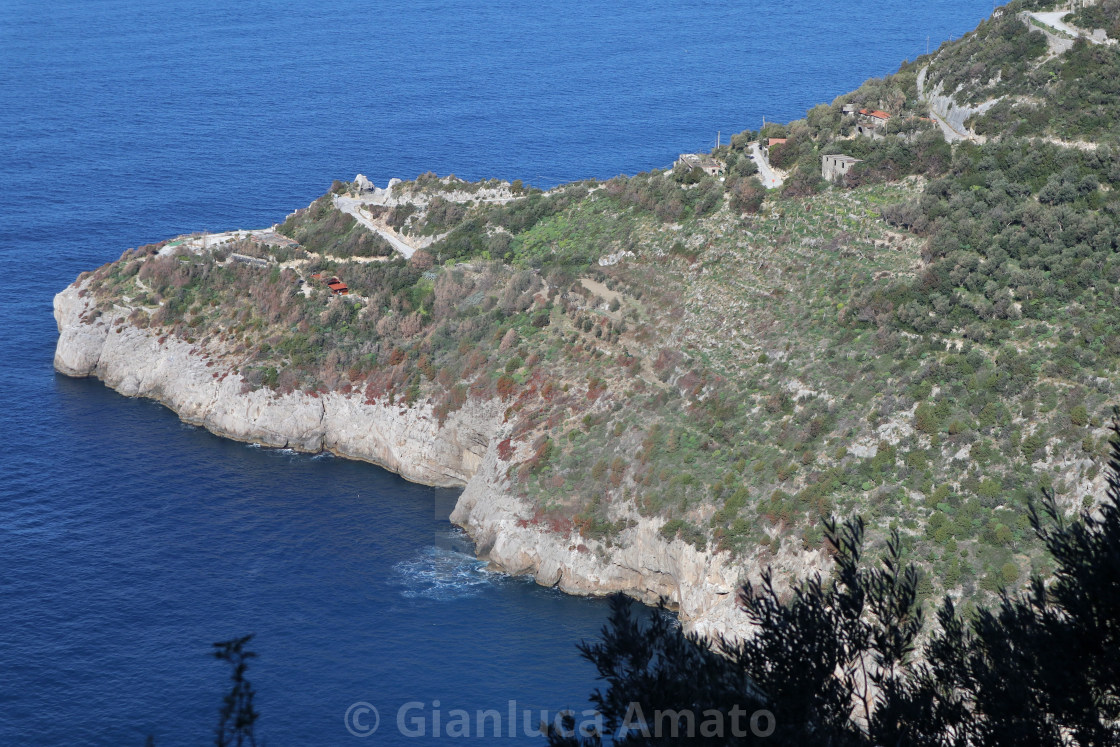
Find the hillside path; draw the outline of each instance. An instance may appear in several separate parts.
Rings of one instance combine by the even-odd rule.
[[[968,117],[975,113],[981,113],[994,104],[995,100],[986,102],[978,107],[954,107],[952,97],[942,96],[927,96],[925,89],[925,81],[930,65],[926,64],[919,73],[916,82],[919,100],[926,102],[929,108],[929,115],[942,131],[945,138],[949,143],[965,140],[983,142],[983,139],[968,132],[964,124]],[[944,106],[944,112],[938,109]]]
[[[411,257],[417,249],[405,241],[395,232],[388,228],[377,223],[368,212],[362,209],[360,198],[347,197],[339,195],[334,195],[333,200],[336,207],[343,212],[350,215],[361,224],[382,237],[399,253],[407,259]]]
[[[974,139],[969,135],[961,132],[957,130],[930,107],[929,113],[934,122],[940,127],[947,142],[951,143],[963,140],[969,140]]]

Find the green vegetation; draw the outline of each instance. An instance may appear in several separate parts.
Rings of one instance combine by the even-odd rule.
[[[982,21],[977,28],[957,42],[943,46],[933,57],[926,82],[931,90],[939,85],[946,94],[964,91],[956,99],[963,104],[975,104],[1004,95],[1017,93],[1033,86],[1036,81],[1032,76],[1036,64],[1047,52],[1046,36],[1040,31],[1024,23],[1017,15],[1024,7],[1024,3],[1011,3],[1004,7],[1002,14]]]
[[[330,193],[317,200],[308,207],[291,214],[280,227],[280,233],[296,241],[309,251],[341,258],[389,256],[393,250],[384,239],[360,226],[355,219],[333,207]]]
[[[1066,22],[1078,27],[1088,30],[1103,29],[1111,39],[1120,39],[1120,0],[1098,0],[1097,3],[1084,5],[1065,17]]]
[[[216,362],[215,378],[238,373],[247,387],[318,396],[333,391],[373,404],[430,408],[442,423],[474,399],[501,401],[506,431],[497,451],[513,487],[533,510],[523,521],[608,547],[639,515],[658,519],[663,537],[778,567],[803,553],[827,550],[823,522],[832,515],[862,513],[873,552],[897,528],[902,553],[928,571],[918,597],[959,589],[967,600],[991,599],[1002,584],[1021,584],[1046,560],[1029,527],[1027,500],[1039,487],[1052,490],[1071,511],[1100,480],[1108,444],[1102,419],[1114,400],[1120,367],[1120,149],[1106,141],[1075,149],[1031,135],[1077,138],[1099,130],[1049,110],[1039,127],[995,132],[985,143],[946,144],[918,98],[918,75],[961,88],[961,102],[983,81],[984,93],[1023,100],[1043,85],[1047,100],[1084,99],[1081,117],[1107,117],[1119,98],[1078,84],[1108,71],[1117,50],[1080,44],[1049,60],[1014,5],[961,40],[808,113],[804,120],[739,134],[712,154],[725,164],[723,181],[692,169],[569,184],[550,191],[426,175],[394,187],[394,207],[370,210],[408,236],[432,242],[406,262],[324,197],[288,218],[281,229],[298,247],[245,239],[210,251],[133,250],[90,276],[101,314],[126,313],[131,323],[185,339]],[[791,175],[780,193],[763,190],[747,152],[752,141],[786,136],[769,157]],[[854,136],[857,119],[842,112],[849,103],[894,114],[881,139]],[[863,159],[838,186],[820,180],[820,155],[841,152]],[[344,279],[352,295],[334,297],[313,275]],[[229,261],[231,251],[267,260],[265,267]],[[1000,113],[998,105],[974,123],[981,130]]]
[[[1120,52],[1116,47],[1093,45],[1079,38],[1069,53],[1029,69],[1027,87],[1038,92],[1034,96],[1024,98],[1008,95],[986,113],[973,119],[972,124],[977,133],[986,135],[1051,136],[1067,140],[1118,143],[1115,123],[1120,112]]]
[[[918,602],[925,579],[915,563],[907,561],[902,536],[893,533],[879,567],[862,561],[864,523],[828,524],[825,536],[833,552],[833,574],[802,581],[793,594],[780,595],[768,570],[759,585],[745,584],[738,596],[754,628],[747,640],[710,642],[682,633],[662,607],[645,624],[623,597],[613,599],[610,621],[599,642],[579,644],[584,657],[595,664],[607,687],[590,695],[599,715],[598,728],[576,733],[574,716],[548,732],[553,747],[600,747],[604,733],[613,745],[945,745],[1111,745],[1120,739],[1120,667],[1113,653],[1120,638],[1120,429],[1117,425],[1108,493],[1097,517],[1086,512],[1077,523],[1067,524],[1051,494],[1043,504],[1045,519],[1032,509],[1029,522],[1057,567],[1050,584],[1036,574],[1026,593],[999,592],[999,604],[962,615],[953,599],[946,596],[937,614],[937,628],[923,636],[923,614]],[[1016,582],[1022,571],[1009,562],[1001,570],[997,588]]]

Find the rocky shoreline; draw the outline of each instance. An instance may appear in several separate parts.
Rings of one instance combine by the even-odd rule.
[[[402,406],[366,403],[360,395],[282,393],[247,387],[233,365],[217,351],[129,324],[129,307],[98,315],[82,280],[55,296],[54,313],[60,334],[53,363],[57,371],[72,377],[94,376],[121,394],[158,400],[188,422],[230,439],[309,452],[329,451],[341,457],[371,462],[424,485],[464,488],[451,517],[474,540],[479,557],[505,573],[533,576],[538,583],[574,594],[599,595],[622,592],[650,604],[665,596],[679,613],[683,626],[704,636],[742,637],[750,627],[735,602],[737,589],[745,578],[758,578],[758,568],[744,569],[726,553],[703,552],[678,539],[669,542],[659,532],[663,519],[635,516],[631,526],[609,544],[581,537],[575,530],[563,535],[530,520],[534,512],[510,488],[496,445],[505,436],[499,401],[470,401],[440,425],[429,405]],[[799,575],[820,565],[819,553],[784,552],[772,559],[775,566]]]

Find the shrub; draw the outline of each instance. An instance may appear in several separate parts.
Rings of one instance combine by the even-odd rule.
[[[503,399],[508,399],[514,392],[516,385],[516,380],[507,374],[503,374],[496,382],[496,390],[499,396]]]
[[[730,197],[729,205],[732,211],[742,214],[747,213],[753,214],[758,212],[761,208],[765,199],[766,191],[761,181],[756,177],[734,179],[729,183],[728,190]]]
[[[1081,427],[1088,425],[1090,419],[1086,408],[1082,405],[1077,405],[1070,411],[1070,418],[1071,422],[1074,426]]]

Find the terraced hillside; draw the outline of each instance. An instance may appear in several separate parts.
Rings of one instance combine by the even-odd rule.
[[[368,214],[422,247],[408,261],[325,196],[269,232],[139,248],[87,276],[101,311],[216,352],[214,376],[240,375],[248,388],[344,394],[403,407],[429,402],[442,420],[473,399],[501,401],[506,429],[498,449],[512,483],[534,510],[523,522],[608,547],[638,517],[658,517],[662,534],[760,568],[784,550],[824,551],[821,516],[863,514],[874,538],[898,527],[908,555],[924,568],[923,594],[950,590],[972,600],[1046,570],[1027,523],[1026,502],[1042,488],[1052,489],[1071,511],[1099,494],[1108,433],[1104,426],[1120,382],[1120,153],[1115,144],[1119,47],[1077,40],[1067,52],[1051,55],[1042,34],[1018,15],[1041,4],[1013,3],[971,34],[790,124],[740,134],[712,154],[725,166],[722,177],[682,169],[564,185],[548,192],[495,182],[473,185],[432,175],[398,185]],[[976,138],[949,145],[929,115],[917,78],[963,105],[999,99],[970,123]],[[763,190],[748,154],[751,143],[787,138],[770,148],[770,163],[790,174],[782,190]],[[839,152],[861,160],[837,185],[820,179],[820,158]],[[879,138],[859,136],[860,107],[891,115]],[[322,280],[345,282],[349,295],[335,295]],[[350,184],[336,183],[333,193],[363,197]]]

